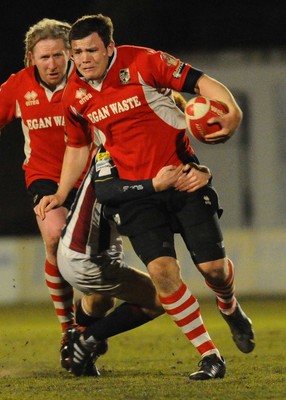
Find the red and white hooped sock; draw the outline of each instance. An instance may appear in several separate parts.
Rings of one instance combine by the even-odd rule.
[[[162,306],[168,314],[180,328],[187,338],[199,352],[202,357],[212,354],[216,354],[220,357],[219,351],[218,350],[212,341],[206,329],[201,316],[199,304],[196,299],[184,283],[181,286],[174,294],[167,296],[159,296]]]
[[[50,263],[46,259],[45,264],[45,277],[47,286],[52,300],[54,305],[55,311],[62,328],[62,332],[65,333],[66,329],[73,325],[75,323],[74,318],[74,305],[73,300],[74,294],[72,286],[62,277],[57,266]]]
[[[235,290],[234,267],[232,262],[229,258],[228,261],[229,273],[227,279],[224,283],[224,285],[217,286],[208,282],[205,280],[206,285],[216,294],[217,300],[217,305],[220,311],[225,314],[229,315],[233,313],[235,309],[236,305]]]

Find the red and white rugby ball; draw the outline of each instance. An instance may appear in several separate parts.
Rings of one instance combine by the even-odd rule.
[[[224,105],[216,100],[207,98],[203,96],[197,96],[188,101],[185,107],[185,118],[188,130],[195,138],[201,142],[209,144],[215,144],[219,142],[209,142],[205,141],[205,135],[216,132],[222,128],[218,123],[211,124],[207,124],[207,122],[211,117],[221,116],[227,112],[227,111]]]

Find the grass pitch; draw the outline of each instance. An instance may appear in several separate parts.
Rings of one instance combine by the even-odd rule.
[[[286,301],[282,299],[241,299],[241,304],[253,321],[256,337],[256,348],[251,354],[243,354],[238,350],[232,340],[228,327],[219,314],[213,302],[199,299],[204,320],[213,340],[219,348],[227,363],[227,372],[224,379],[199,382],[188,380],[188,373],[197,370],[199,355],[188,342],[168,316],[163,316],[141,327],[109,339],[109,352],[96,363],[101,371],[100,378],[81,377],[77,378],[62,370],[59,364],[59,351],[60,333],[58,324],[51,304],[7,306],[0,309],[0,400],[87,400],[91,399],[100,400],[221,400],[286,400],[285,346],[286,316]]]

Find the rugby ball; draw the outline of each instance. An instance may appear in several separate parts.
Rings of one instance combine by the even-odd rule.
[[[220,141],[210,142],[205,141],[205,135],[216,132],[221,129],[220,123],[208,124],[207,122],[211,117],[221,116],[227,112],[225,106],[221,103],[213,99],[207,98],[203,96],[197,96],[188,101],[185,107],[185,118],[188,130],[195,138],[201,142],[209,144],[216,144]]]

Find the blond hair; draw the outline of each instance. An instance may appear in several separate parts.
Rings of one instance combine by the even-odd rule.
[[[30,27],[26,33],[24,42],[25,46],[25,50],[24,63],[25,67],[31,66],[31,62],[29,58],[29,52],[32,52],[34,47],[40,40],[53,39],[63,39],[66,50],[70,49],[69,38],[69,34],[71,26],[69,23],[60,21],[53,19],[44,18],[34,25]]]
[[[182,94],[174,90],[173,91],[173,98],[178,108],[183,112],[184,112],[187,101],[183,96]]]

